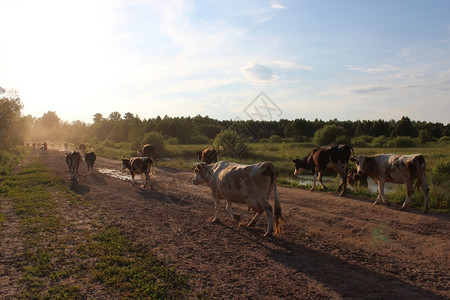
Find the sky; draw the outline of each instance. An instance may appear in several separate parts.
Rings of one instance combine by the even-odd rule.
[[[24,106],[23,114],[38,117],[52,110],[64,121],[72,122],[77,120],[92,124],[95,113],[108,117],[112,112],[131,113],[142,119],[202,115],[221,120],[240,119],[270,120],[303,118],[307,120],[399,120],[404,116],[419,121],[450,123],[450,0],[331,0],[259,1],[209,0],[188,1],[154,0],[0,0],[0,88],[17,91]]]

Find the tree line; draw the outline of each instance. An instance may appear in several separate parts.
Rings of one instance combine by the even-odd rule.
[[[7,91],[0,87],[0,138],[2,142],[0,147],[7,148],[15,145],[35,142],[40,143],[44,141],[78,143],[84,143],[90,141],[95,144],[107,141],[114,143],[133,143],[137,148],[145,142],[179,144],[212,144],[217,135],[225,131],[233,133],[248,142],[303,142],[318,145],[347,143],[357,146],[396,146],[395,141],[399,142],[399,146],[424,145],[428,143],[439,142],[446,143],[450,141],[450,124],[410,120],[406,115],[397,121],[393,120],[372,120],[340,121],[336,119],[327,121],[316,119],[312,121],[301,118],[293,120],[281,119],[276,121],[242,120],[221,120],[213,119],[208,116],[180,117],[158,116],[154,118],[143,119],[132,113],[128,112],[123,115],[117,111],[111,113],[106,117],[99,113],[93,114],[93,122],[89,124],[81,121],[68,122],[61,120],[54,111],[49,111],[40,117],[29,116],[23,116],[21,111],[23,107],[17,92],[13,90]]]

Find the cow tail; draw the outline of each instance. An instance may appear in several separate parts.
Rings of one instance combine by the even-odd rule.
[[[277,182],[273,182],[273,187],[274,199],[274,223],[275,221],[274,231],[275,235],[280,235],[282,230],[282,220],[283,220],[281,212],[280,198],[277,190],[276,183]]]
[[[274,227],[274,231],[275,235],[280,235],[282,230],[282,220],[283,220],[282,216],[279,192],[278,194],[276,183],[277,179],[277,175],[275,170],[273,166],[272,165],[272,170],[271,170],[273,175],[271,176],[273,188],[274,200],[274,210],[273,214],[275,226]]]

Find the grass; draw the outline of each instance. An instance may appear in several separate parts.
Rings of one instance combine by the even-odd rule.
[[[18,216],[23,243],[23,251],[17,254],[22,260],[16,267],[20,269],[22,276],[18,280],[22,287],[17,298],[26,299],[81,299],[90,297],[86,287],[104,285],[111,295],[118,295],[122,299],[171,299],[186,298],[188,292],[184,277],[157,259],[151,249],[135,243],[131,238],[121,233],[119,228],[96,224],[93,230],[79,229],[58,212],[57,207],[63,200],[74,210],[81,208],[90,209],[90,202],[84,201],[68,187],[63,178],[57,176],[35,158],[17,174],[2,178],[0,182],[0,191],[1,199],[11,199],[15,213]],[[1,222],[8,222],[2,218]]]

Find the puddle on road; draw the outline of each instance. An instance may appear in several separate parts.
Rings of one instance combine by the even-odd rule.
[[[125,181],[131,181],[131,176],[128,170],[126,172],[121,170],[104,168],[99,168],[98,171],[99,172],[113,178],[116,178]],[[139,179],[141,176],[142,175],[137,175],[136,174],[135,179]]]

